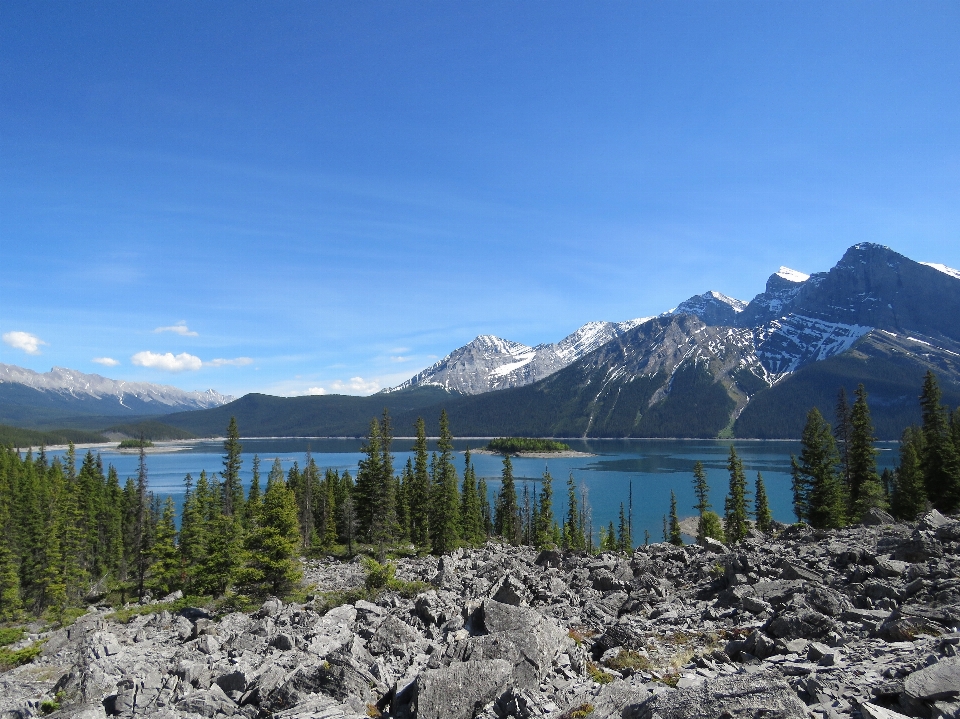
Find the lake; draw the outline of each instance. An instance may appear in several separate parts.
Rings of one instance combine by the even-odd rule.
[[[726,464],[731,442],[716,440],[565,440],[575,450],[592,453],[589,457],[539,459],[513,458],[513,467],[521,502],[525,486],[537,486],[546,467],[554,478],[554,513],[559,519],[565,510],[567,478],[572,474],[579,490],[585,486],[591,507],[595,534],[612,520],[616,526],[621,502],[627,507],[632,484],[634,544],[642,543],[647,530],[653,542],[662,540],[662,517],[669,512],[671,489],[676,493],[680,518],[694,514],[692,467],[699,459],[707,471],[712,506],[721,516],[729,479]],[[305,453],[309,450],[319,467],[350,471],[355,478],[360,458],[361,439],[243,439],[243,479],[245,487],[249,487],[253,455],[260,455],[262,484],[275,457],[279,458],[286,472],[295,461],[304,466]],[[757,472],[762,472],[774,519],[785,522],[793,522],[790,468],[790,455],[800,453],[799,441],[732,441],[743,463],[752,494]],[[202,469],[210,473],[222,471],[222,443],[210,441],[183,442],[180,451],[149,454],[147,458],[150,489],[159,496],[173,496],[179,510],[184,494],[183,479],[188,472],[196,479]],[[503,458],[495,455],[472,455],[478,476],[486,479],[492,500],[498,490]],[[100,447],[104,463],[116,466],[122,481],[137,474],[138,456]],[[395,470],[400,473],[408,457],[413,458],[412,439],[396,439],[393,444]],[[897,443],[878,443],[878,467],[892,469],[898,461]],[[458,457],[457,467],[462,477],[464,448],[485,446],[485,440],[455,440]],[[49,455],[62,455],[63,451],[51,451]]]

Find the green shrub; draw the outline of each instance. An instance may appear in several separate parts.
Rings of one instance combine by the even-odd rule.
[[[591,662],[587,664],[587,670],[588,674],[592,680],[600,684],[605,684],[610,682],[614,679],[613,675],[607,673],[595,664]]]
[[[18,627],[14,627],[10,628],[0,628],[0,647],[12,644],[22,639],[25,634],[25,630]]]
[[[4,671],[30,662],[42,651],[42,641],[17,650],[9,650],[4,648],[0,648],[0,670]]]

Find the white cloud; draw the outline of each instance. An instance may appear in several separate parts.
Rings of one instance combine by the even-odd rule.
[[[29,333],[21,331],[12,331],[2,335],[3,341],[8,345],[16,349],[19,349],[31,355],[36,355],[40,354],[40,345],[47,345],[48,343]]]
[[[393,362],[398,363],[405,362],[409,361],[410,357],[398,356],[391,356],[390,359]]]
[[[118,365],[121,363],[117,360],[109,357],[99,357],[91,359],[93,362],[109,367],[113,367]]]
[[[171,332],[183,336],[189,336],[193,337],[198,336],[197,332],[189,330],[186,321],[181,321],[173,325],[169,326],[157,327],[152,331],[155,333]]]
[[[172,372],[178,372],[187,370],[194,371],[199,370],[203,363],[198,357],[185,353],[174,355],[169,352],[162,354],[145,351],[134,354],[130,360],[136,365]]]
[[[322,387],[311,387],[307,389],[306,395],[315,396],[324,395],[328,392]]]
[[[353,377],[347,382],[341,382],[339,379],[331,383],[330,390],[334,392],[341,393],[371,394],[379,390],[381,386],[378,380],[365,380],[361,377]]]
[[[217,358],[203,363],[204,366],[216,367],[229,366],[234,366],[239,367],[251,364],[254,361],[248,357],[240,357],[232,359],[227,359]]]

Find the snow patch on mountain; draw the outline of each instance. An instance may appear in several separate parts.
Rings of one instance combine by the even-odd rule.
[[[781,378],[812,362],[821,361],[846,351],[858,340],[875,328],[860,325],[831,322],[799,315],[789,315],[773,321],[756,331],[757,355],[770,375],[777,379]]]
[[[806,282],[810,277],[810,275],[803,273],[785,266],[781,266],[776,274],[776,275],[789,282],[800,283]]]
[[[235,397],[223,395],[212,389],[204,391],[186,391],[172,386],[110,379],[97,374],[87,374],[69,368],[53,367],[50,372],[40,373],[17,366],[0,364],[0,383],[20,384],[42,392],[53,392],[65,397],[98,399],[115,399],[124,407],[126,399],[133,398],[145,403],[154,403],[170,407],[171,411],[202,409],[220,406],[233,401]]]
[[[921,262],[920,264],[930,267],[954,278],[960,279],[960,271],[939,263]]]

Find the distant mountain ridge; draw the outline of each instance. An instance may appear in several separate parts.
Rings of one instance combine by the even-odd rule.
[[[50,372],[42,373],[13,365],[0,364],[0,421],[29,426],[77,416],[131,416],[160,415],[189,410],[203,410],[224,405],[236,399],[211,389],[204,391],[186,391],[172,386],[143,382],[128,382],[55,366]]]
[[[532,347],[491,335],[481,335],[466,345],[455,350],[433,365],[400,385],[383,391],[385,393],[407,390],[417,387],[436,386],[451,392],[471,395],[530,384],[550,375],[602,346],[614,338],[645,322],[651,318],[641,318],[624,322],[589,322],[557,343],[543,344]]]

